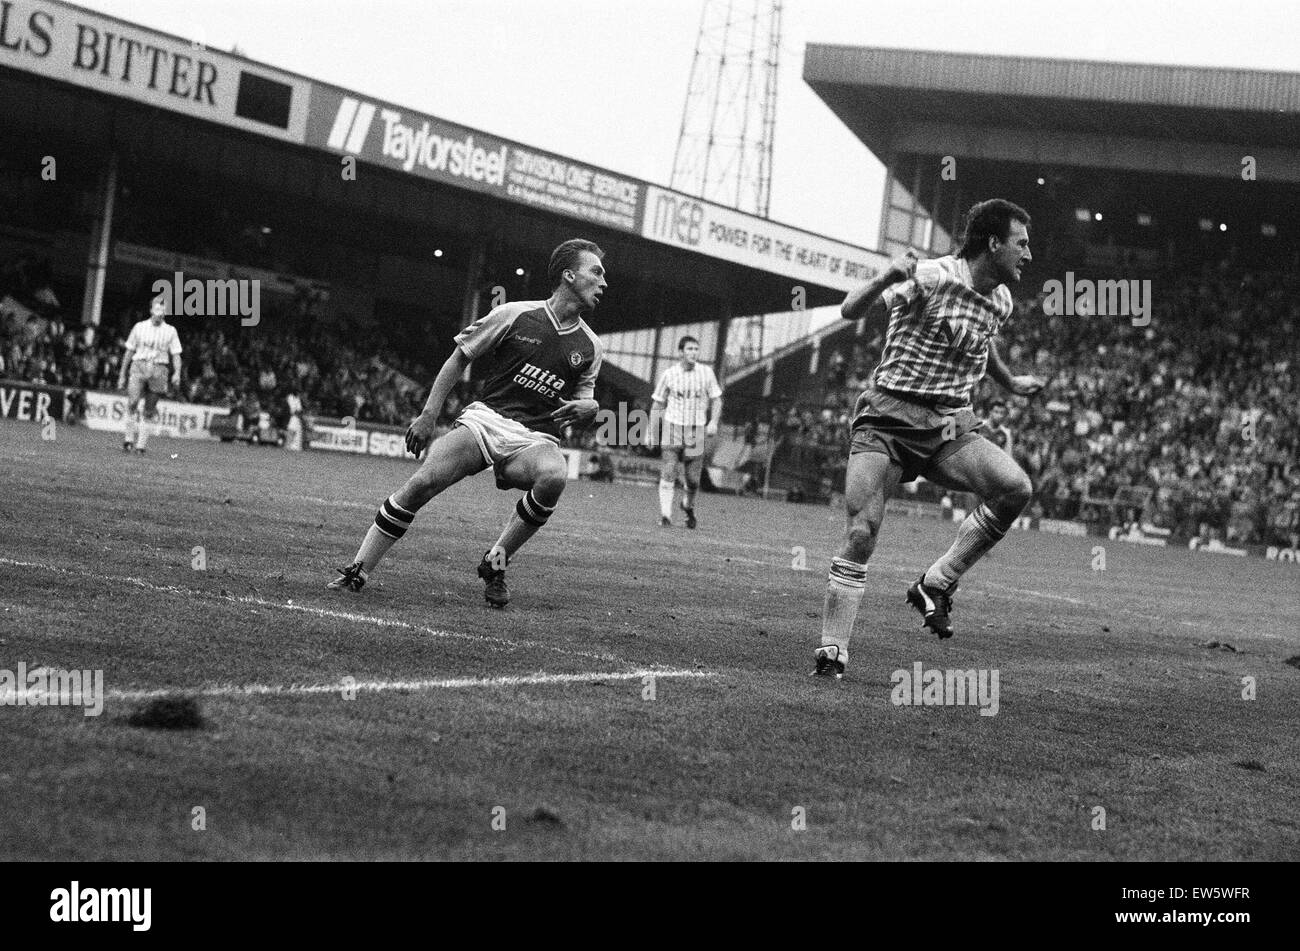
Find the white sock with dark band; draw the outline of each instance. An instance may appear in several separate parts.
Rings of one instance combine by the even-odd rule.
[[[981,503],[961,524],[956,539],[948,551],[925,572],[924,582],[927,586],[946,591],[955,586],[964,573],[971,567],[1004,536],[1009,526],[1000,521],[986,504]]]
[[[848,646],[856,616],[865,587],[866,564],[855,563],[847,559],[837,557],[832,560],[825,597],[821,646],[839,646],[839,659],[846,662]]]
[[[353,561],[361,562],[366,571],[372,571],[395,542],[404,536],[415,515],[396,503],[392,497],[388,497],[380,507]]]
[[[530,490],[518,500],[514,514],[494,546],[489,551],[486,558],[494,567],[498,566],[504,568],[509,558],[546,523],[555,510],[555,506],[545,506],[537,499],[532,490]]]

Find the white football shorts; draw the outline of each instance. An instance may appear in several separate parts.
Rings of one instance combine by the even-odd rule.
[[[516,454],[535,445],[546,444],[558,447],[559,441],[553,436],[528,429],[522,423],[505,417],[479,401],[475,401],[464,408],[454,425],[463,426],[474,435],[487,465],[498,467]]]

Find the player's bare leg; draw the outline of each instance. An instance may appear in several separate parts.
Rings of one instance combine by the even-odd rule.
[[[825,596],[821,645],[816,651],[816,675],[842,677],[847,661],[849,641],[865,585],[866,565],[874,549],[883,518],[887,493],[900,479],[903,470],[884,453],[860,452],[850,455],[847,468],[845,494],[847,513],[846,538],[838,556],[832,560]]]
[[[928,479],[947,488],[975,493],[982,501],[964,520],[950,549],[927,570],[921,579],[909,588],[908,599],[922,614],[926,624],[942,638],[952,634],[948,618],[951,596],[962,576],[1001,539],[1029,502],[1033,491],[1030,479],[1019,465],[1002,449],[985,439],[973,439],[926,473]]]
[[[467,428],[457,427],[430,445],[425,459],[419,468],[397,492],[384,501],[350,565],[340,570],[343,575],[328,585],[330,589],[359,591],[365,583],[367,573],[374,569],[393,544],[403,537],[419,510],[440,493],[469,475],[482,471],[486,465],[477,441]]]
[[[677,473],[680,449],[666,447],[661,450],[662,454],[660,474],[660,480],[658,485],[660,508],[660,525],[668,528],[671,524],[671,517],[676,487]]]
[[[503,573],[512,556],[550,519],[567,483],[568,465],[564,455],[552,444],[539,444],[524,450],[507,460],[501,467],[501,481],[513,488],[526,490],[500,537],[487,553],[479,567],[479,574],[486,583],[485,596],[490,605],[503,608],[510,598]]]
[[[685,491],[682,503],[682,508],[686,515],[686,527],[691,530],[696,528],[697,522],[694,510],[696,497],[698,493],[703,466],[703,456],[698,456],[693,458],[685,459],[683,467],[685,486]]]

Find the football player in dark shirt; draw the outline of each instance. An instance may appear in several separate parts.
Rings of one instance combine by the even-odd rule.
[[[428,447],[427,455],[417,472],[382,504],[355,557],[327,587],[357,592],[390,547],[407,532],[417,512],[430,500],[465,477],[493,467],[498,488],[525,490],[506,529],[478,566],[488,604],[500,608],[510,600],[504,576],[509,559],[550,517],[567,482],[567,461],[558,447],[562,427],[589,424],[599,409],[593,390],[602,360],[602,347],[582,316],[594,310],[607,286],[602,250],[592,242],[573,238],[554,249],[547,272],[553,294],[546,301],[510,302],[497,307],[455,336],[456,347],[438,374],[421,415],[411,423],[406,435],[406,449],[417,456]],[[450,391],[475,360],[486,369],[482,398],[466,406],[449,433],[433,442],[436,422]]]
[[[1005,400],[995,399],[989,405],[989,413],[984,432],[984,436],[1009,455],[1013,455],[1013,439],[1011,429],[1006,425],[1008,417],[1008,406]]]

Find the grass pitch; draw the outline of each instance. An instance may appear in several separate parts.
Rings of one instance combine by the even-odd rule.
[[[121,456],[115,435],[61,427],[51,443],[33,425],[0,422],[0,667],[103,669],[107,697],[102,717],[60,707],[0,706],[0,858],[31,859],[1288,859],[1300,854],[1300,689],[1297,566],[1015,531],[962,583],[951,642],[932,639],[903,601],[904,587],[950,542],[955,526],[919,519],[888,519],[870,570],[845,681],[810,679],[827,564],[841,534],[842,514],[827,509],[703,495],[698,532],[658,529],[655,487],[571,483],[554,518],[510,566],[511,606],[488,610],[473,569],[511,511],[515,494],[498,492],[487,474],[461,484],[428,506],[359,596],[325,592],[323,585],[351,557],[379,502],[403,481],[414,463],[154,438],[146,458]],[[975,706],[895,706],[892,671],[924,668],[998,670],[999,713],[982,717]],[[196,697],[203,726],[183,731],[134,727],[127,721],[157,695]],[[1097,544],[1105,547],[1106,571],[1093,571]]]

